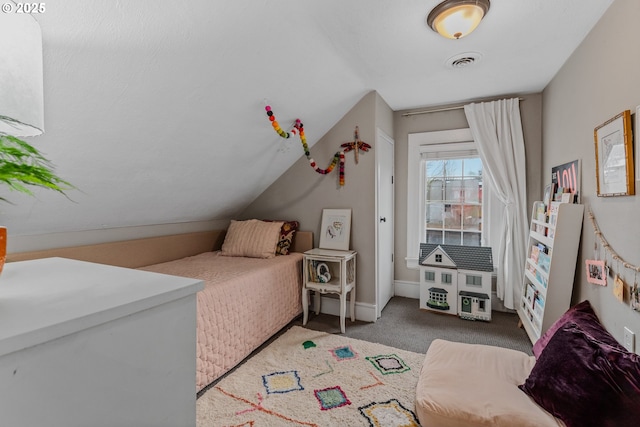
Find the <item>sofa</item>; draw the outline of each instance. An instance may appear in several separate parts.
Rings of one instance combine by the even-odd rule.
[[[534,344],[532,357],[519,351],[497,347],[435,340],[428,349],[416,389],[416,412],[421,425],[430,427],[463,426],[512,426],[525,427],[564,426],[624,427],[640,425],[640,356],[624,349],[603,327],[588,301],[584,301],[570,309]]]

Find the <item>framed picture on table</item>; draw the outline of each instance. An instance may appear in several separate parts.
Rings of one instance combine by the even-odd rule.
[[[323,209],[320,237],[320,242],[319,247],[322,249],[349,250],[350,238],[351,214],[351,209]]]
[[[597,185],[597,195],[601,197],[635,195],[635,185],[633,159],[633,143],[632,138],[630,110],[626,110],[594,129]]]

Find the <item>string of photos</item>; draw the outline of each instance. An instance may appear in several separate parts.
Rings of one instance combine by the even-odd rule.
[[[589,208],[588,215],[594,230],[595,239],[594,248],[594,260],[586,260],[587,278],[588,282],[603,286],[607,286],[607,277],[610,276],[614,278],[613,287],[613,292],[615,296],[620,302],[624,302],[625,276],[624,271],[631,271],[633,275],[634,283],[630,288],[629,296],[631,308],[640,312],[640,289],[638,285],[638,273],[640,273],[640,267],[626,261],[613,249],[604,236],[598,226],[593,212]],[[605,252],[604,259],[600,260],[600,248]],[[611,271],[611,266],[615,266],[615,271]]]
[[[304,130],[304,126],[300,119],[296,119],[292,129],[287,132],[282,129],[270,105],[265,106],[267,116],[275,132],[283,138],[287,139],[292,136],[298,135],[300,139],[304,153],[308,160],[311,167],[319,174],[330,174],[339,162],[339,185],[342,187],[345,183],[345,152],[355,150],[355,160],[358,164],[358,154],[360,150],[367,152],[372,146],[360,140],[358,128],[356,125],[354,136],[354,141],[345,143],[340,146],[345,149],[335,153],[328,167],[324,169],[320,168],[311,156],[310,148],[307,143],[306,136]]]

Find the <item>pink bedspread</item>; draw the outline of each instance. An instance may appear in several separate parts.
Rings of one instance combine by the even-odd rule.
[[[294,318],[301,313],[301,275],[302,255],[298,253],[266,259],[221,256],[219,252],[208,252],[179,260],[148,266],[140,269],[167,274],[205,280],[205,289],[197,294],[197,365],[196,390],[200,390],[227,372]]]

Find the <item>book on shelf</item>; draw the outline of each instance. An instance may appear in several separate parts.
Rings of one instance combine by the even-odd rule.
[[[533,308],[534,312],[538,317],[542,317],[544,312],[544,299],[538,294],[536,294],[534,298]]]
[[[530,255],[530,259],[534,262],[537,263],[538,261],[540,250],[540,248],[539,247],[534,245],[534,246],[531,247]]]
[[[535,295],[535,287],[531,283],[527,283],[526,285],[525,294],[525,298],[529,303],[532,307],[533,304],[533,300]]]
[[[549,272],[550,264],[550,256],[547,254],[540,252],[538,256],[538,265],[540,269],[547,273]]]
[[[540,272],[536,270],[534,274],[537,281],[546,289],[547,287],[547,281]]]
[[[540,201],[535,201],[534,204],[535,219],[539,221],[546,222],[546,207],[544,203]]]

